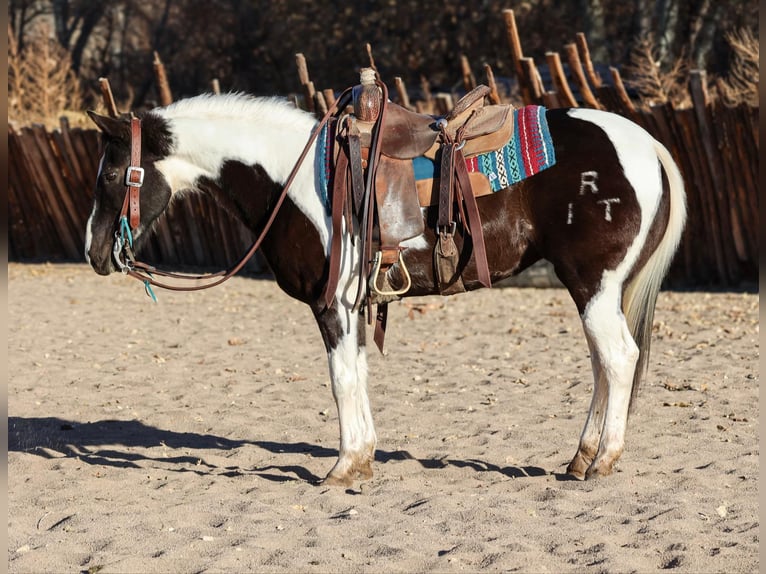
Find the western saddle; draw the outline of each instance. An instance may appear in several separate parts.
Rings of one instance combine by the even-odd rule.
[[[479,281],[488,288],[491,284],[476,196],[491,193],[488,179],[482,173],[468,173],[465,158],[500,149],[510,140],[513,128],[512,106],[506,105],[484,105],[484,99],[491,90],[483,84],[467,93],[446,116],[438,117],[413,112],[387,100],[387,88],[370,68],[362,69],[361,84],[352,88],[353,114],[341,109],[328,123],[333,145],[328,149],[334,169],[331,178],[332,239],[328,281],[323,296],[327,306],[332,304],[339,277],[343,225],[361,239],[361,266],[355,309],[361,305],[365,290],[362,282],[366,280],[369,292],[366,302],[371,321],[371,304],[377,303],[375,342],[382,351],[388,303],[397,300],[410,289],[411,280],[402,255],[402,242],[423,234],[425,222],[420,208],[438,205],[437,244],[434,253],[434,271],[439,292],[446,295],[465,291],[458,262],[460,254],[453,238],[459,224],[469,237],[463,248],[472,250]],[[433,170],[433,177],[415,179],[415,161],[425,162],[427,172]],[[394,287],[389,280],[388,271],[396,265],[403,285]]]

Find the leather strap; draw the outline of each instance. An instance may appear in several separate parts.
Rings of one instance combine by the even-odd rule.
[[[130,163],[126,171],[125,180],[125,195],[120,214],[120,219],[127,216],[129,224],[131,230],[135,230],[140,224],[140,189],[143,183],[144,171],[141,165],[141,120],[136,117],[131,117],[131,154]]]
[[[351,180],[353,197],[355,213],[360,214],[362,209],[362,205],[364,198],[364,181],[361,143],[359,130],[355,123],[348,117],[348,138],[349,164],[351,171]]]
[[[383,349],[387,322],[388,303],[384,304],[378,304],[376,311],[376,319],[373,339],[380,352],[383,353]]]
[[[345,153],[342,150],[338,157],[334,171],[332,198],[332,233],[328,275],[328,279],[324,289],[323,297],[326,307],[330,307],[335,297],[335,292],[339,281],[342,240],[342,225],[345,201],[347,196],[346,189],[349,161]]]
[[[129,202],[129,222],[132,229],[138,228],[140,221],[140,188],[143,181],[143,170],[141,167],[141,120],[134,116],[131,120],[131,169],[127,176],[127,180],[130,199]]]
[[[437,229],[442,230],[450,227],[453,221],[452,207],[454,199],[453,197],[454,189],[454,152],[456,145],[452,142],[445,142],[441,148],[440,180],[438,210]]]
[[[454,151],[454,161],[457,189],[459,193],[458,203],[465,206],[464,220],[467,215],[467,229],[471,235],[478,278],[481,284],[487,287],[491,287],[491,281],[488,267],[486,250],[484,241],[480,215],[475,197],[472,191],[470,181],[462,152],[459,148]]]

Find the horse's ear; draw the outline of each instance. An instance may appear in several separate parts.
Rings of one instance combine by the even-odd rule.
[[[105,135],[116,139],[129,140],[130,136],[129,127],[127,123],[123,120],[97,114],[93,111],[89,110],[87,112],[91,119]]]

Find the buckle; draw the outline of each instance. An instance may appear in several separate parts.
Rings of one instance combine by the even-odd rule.
[[[126,172],[125,185],[131,187],[141,187],[143,183],[145,173],[143,168],[134,166],[129,166]],[[134,173],[138,175],[138,182],[131,180]]]
[[[447,226],[442,226],[436,225],[435,230],[437,235],[445,235],[454,236],[456,229],[456,222],[452,221]]]

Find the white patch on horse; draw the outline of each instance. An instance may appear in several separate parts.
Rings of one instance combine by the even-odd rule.
[[[611,204],[620,204],[620,198],[611,198],[607,199],[599,200],[596,203],[605,205],[605,220],[609,222],[613,221],[612,220],[611,211]]]
[[[86,261],[89,265],[91,263],[89,253],[92,243],[92,222],[98,208],[98,199],[95,198],[92,210],[86,225],[84,253]],[[105,157],[104,153],[100,158],[97,172],[96,181],[100,179],[102,173]]]
[[[581,196],[585,194],[586,189],[590,189],[593,194],[598,194],[598,187],[596,183],[599,174],[595,171],[586,171],[581,173],[581,178],[579,194]]]
[[[339,315],[343,334],[337,346],[328,353],[332,389],[339,415],[340,437],[339,470],[344,471],[344,466],[352,464],[366,453],[374,450],[376,438],[367,391],[368,368],[365,347],[358,344],[357,335],[358,331],[357,323],[360,319],[360,313],[349,313],[341,308]]]
[[[151,111],[168,121],[175,144],[170,156],[157,162],[156,166],[169,183],[172,193],[193,189],[200,176],[216,179],[224,162],[228,160],[239,161],[247,165],[260,165],[274,182],[284,185],[317,123],[314,117],[280,98],[256,98],[241,94],[229,94],[221,96],[203,94]],[[288,192],[289,196],[315,226],[328,254],[331,223],[319,194],[314,171],[314,146],[313,144]]]
[[[569,203],[568,203],[567,224],[571,225],[573,221],[573,203],[571,202]]]
[[[567,111],[569,116],[593,123],[604,131],[614,146],[625,177],[632,186],[641,210],[641,221],[639,231],[623,260],[614,270],[604,271],[604,282],[609,275],[621,282],[628,276],[639,256],[661,200],[662,181],[661,170],[655,149],[655,141],[649,133],[624,117],[586,108],[578,108]]]

